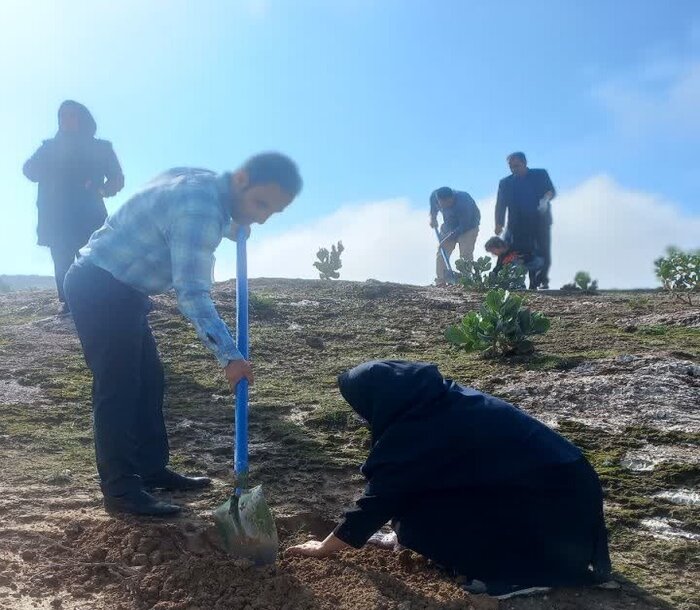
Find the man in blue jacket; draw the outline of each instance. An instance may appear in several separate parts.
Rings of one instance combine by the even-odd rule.
[[[437,228],[437,211],[442,212],[443,223],[440,229],[440,245],[437,252],[436,261],[436,285],[445,285],[446,266],[440,250],[443,248],[448,259],[458,243],[461,258],[472,261],[475,243],[478,233],[480,221],[480,212],[474,200],[467,192],[454,190],[445,186],[433,191],[430,197],[430,227]]]
[[[520,151],[509,155],[507,159],[512,174],[500,180],[495,211],[495,231],[498,236],[503,229],[507,210],[508,214],[507,239],[515,250],[533,252],[544,260],[544,265],[539,275],[539,288],[549,288],[549,271],[551,264],[551,232],[552,216],[550,203],[556,192],[546,169],[528,169],[526,155]]]

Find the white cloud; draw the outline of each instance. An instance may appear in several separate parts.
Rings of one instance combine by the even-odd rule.
[[[577,270],[586,270],[598,279],[602,287],[617,288],[649,287],[658,285],[653,269],[653,260],[665,252],[666,247],[672,244],[684,248],[697,248],[700,244],[700,215],[684,216],[679,209],[655,195],[626,189],[604,174],[590,178],[570,191],[562,193],[554,202],[555,223],[553,227],[553,287],[558,287],[566,281],[570,281]]]
[[[700,216],[685,216],[675,207],[658,196],[626,189],[605,175],[598,175],[559,195],[554,201],[553,254],[551,286],[555,288],[572,279],[577,270],[587,270],[605,288],[652,287],[658,285],[653,272],[653,261],[671,244],[686,248],[700,246]],[[312,265],[318,248],[342,240],[345,246],[341,278],[351,280],[374,279],[417,284],[429,284],[434,278],[436,240],[428,225],[428,210],[414,207],[405,199],[391,200],[344,206],[335,212],[303,226],[292,228],[273,237],[250,241],[249,262],[251,277],[290,277],[313,278],[318,276]],[[494,197],[478,202],[483,216],[476,255],[484,254],[483,243],[493,233]],[[224,271],[234,268],[231,247],[222,249],[217,266],[217,280],[231,276]]]
[[[606,82],[594,88],[594,97],[611,113],[616,125],[625,135],[637,137],[648,134],[669,135],[677,137],[694,138],[700,133],[700,58],[679,60],[657,60],[640,66],[635,73],[626,77]]]
[[[344,206],[330,215],[258,242],[253,239],[250,243],[249,261],[251,277],[258,276],[314,278],[319,276],[312,264],[319,246],[329,247],[341,239],[346,249],[342,256],[341,278],[351,280],[364,280],[368,278],[409,283],[427,283],[432,279],[433,265],[430,252],[435,239],[428,226],[428,213],[411,207],[405,198],[385,201]]]

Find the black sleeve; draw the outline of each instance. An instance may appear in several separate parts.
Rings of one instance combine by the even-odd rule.
[[[508,205],[507,185],[504,179],[499,182],[495,212],[495,223],[500,226],[504,226],[505,222],[506,209]]]
[[[388,497],[364,494],[356,503],[356,507],[346,512],[343,522],[337,526],[333,533],[339,539],[355,548],[361,548],[374,533],[395,516],[402,502],[401,496]]]
[[[46,176],[49,170],[49,148],[46,143],[43,143],[31,157],[31,158],[26,161],[23,167],[23,172],[26,178],[33,182],[38,182],[46,178]]]

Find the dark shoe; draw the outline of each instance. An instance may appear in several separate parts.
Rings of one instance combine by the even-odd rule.
[[[547,281],[543,281],[539,284],[538,288],[542,290],[548,290],[549,288],[549,282]]]
[[[211,485],[211,479],[207,477],[188,477],[177,473],[168,469],[164,469],[160,474],[143,477],[143,484],[146,489],[162,489],[172,491],[186,491],[202,489]]]
[[[60,307],[57,313],[60,316],[67,315],[71,314],[69,305],[65,302],[63,302]]]
[[[118,496],[104,496],[105,509],[109,512],[127,513],[144,516],[165,517],[172,516],[178,514],[181,510],[180,506],[161,501],[152,496],[144,491],[140,491]]]

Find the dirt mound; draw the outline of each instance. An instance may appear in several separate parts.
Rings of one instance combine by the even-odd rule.
[[[173,566],[161,566],[150,571],[143,579],[137,597],[145,606],[165,610],[190,610],[194,608],[231,609],[291,610],[348,608],[365,609],[371,608],[452,609],[495,607],[490,601],[480,600],[468,603],[467,596],[454,584],[442,579],[435,569],[404,559],[399,555],[370,549],[357,552],[348,552],[332,560],[322,561],[306,558],[284,557],[275,568],[255,568],[242,562],[220,559],[188,557]]]
[[[283,556],[276,566],[259,568],[244,560],[231,560],[218,547],[216,533],[202,522],[145,523],[130,519],[73,522],[59,535],[52,537],[24,532],[25,541],[18,553],[30,577],[16,595],[36,599],[54,595],[53,606],[57,608],[84,600],[93,608],[176,610],[215,609],[272,610],[399,608],[405,610],[474,608],[480,610],[496,607],[494,601],[484,597],[471,597],[462,591],[457,583],[421,557],[410,552],[393,553],[369,547],[360,551],[348,551],[331,560],[321,561],[313,559]],[[307,536],[303,531],[288,532],[282,529],[283,546]]]
[[[42,598],[52,591],[59,599],[67,594],[71,599],[89,599],[99,595],[121,592],[124,588],[130,589],[150,567],[175,561],[186,548],[186,534],[173,524],[141,524],[122,521],[82,521],[69,522],[61,535],[47,535],[35,530],[27,530],[16,533],[13,546],[18,550],[28,577],[17,593],[34,598]]]

